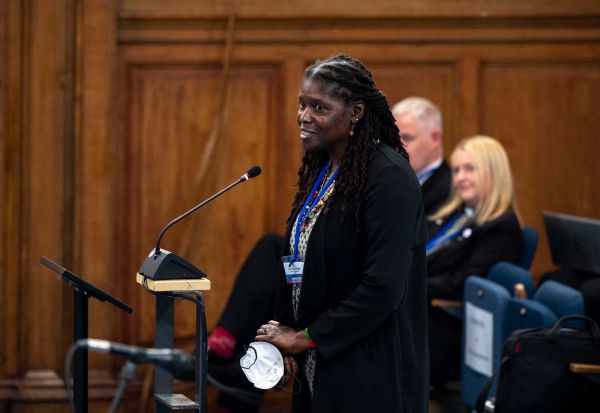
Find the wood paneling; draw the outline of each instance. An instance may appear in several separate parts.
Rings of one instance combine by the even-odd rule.
[[[154,300],[135,283],[135,272],[154,244],[161,226],[235,179],[252,164],[262,165],[264,174],[230,192],[168,231],[161,246],[180,254],[207,272],[214,288],[205,294],[209,326],[213,326],[228,296],[236,272],[249,249],[264,231],[283,232],[302,153],[295,120],[299,79],[307,63],[342,51],[365,61],[391,103],[409,95],[423,95],[438,103],[444,114],[446,154],[460,138],[480,132],[495,136],[505,144],[512,162],[523,220],[542,231],[541,210],[547,209],[599,218],[598,167],[594,157],[599,151],[593,122],[600,114],[592,99],[600,95],[600,3],[591,0],[561,1],[391,1],[371,3],[306,1],[292,3],[269,0],[235,1],[80,0],[18,1],[0,2],[0,181],[0,240],[0,378],[0,399],[14,399],[13,411],[65,411],[66,397],[61,387],[62,363],[71,335],[70,290],[38,262],[40,255],[50,256],[135,307],[134,315],[126,315],[104,303],[91,302],[90,336],[149,346],[153,336]],[[91,356],[93,411],[102,411],[114,390],[114,378],[122,361]],[[222,91],[226,97],[222,129],[204,179],[197,177],[217,116]],[[236,13],[231,72],[226,86],[221,83],[229,15]],[[177,339],[187,339],[194,331],[194,311],[185,303],[177,307]],[[543,232],[534,272],[551,268]]]
[[[127,298],[117,289],[118,281],[122,276],[115,265],[115,242],[118,238],[114,230],[116,194],[114,190],[117,153],[116,108],[116,4],[110,1],[94,0],[77,1],[76,18],[76,61],[74,129],[73,156],[70,167],[74,175],[72,228],[73,269],[95,285],[127,302]],[[90,316],[89,337],[115,340],[120,338],[119,320],[128,316],[109,304],[90,299]],[[90,368],[107,370],[106,359],[91,355]]]
[[[19,334],[20,329],[21,313],[19,296],[22,284],[20,277],[21,273],[20,257],[21,245],[21,169],[20,149],[22,133],[22,103],[23,99],[21,85],[23,77],[23,59],[22,55],[24,15],[21,5],[17,2],[2,2],[0,15],[2,38],[0,42],[0,59],[2,59],[0,73],[0,95],[2,102],[0,112],[0,183],[0,254],[0,327],[0,391],[0,410],[8,409],[15,394],[16,382],[15,378],[23,371],[20,361],[21,345]]]
[[[21,249],[22,283],[19,306],[20,320],[18,332],[22,349],[19,353],[22,368],[29,370],[48,369],[58,371],[62,366],[63,355],[62,342],[63,329],[62,320],[63,285],[59,279],[46,271],[39,264],[40,256],[48,256],[60,261],[63,257],[64,247],[62,241],[63,232],[68,226],[64,218],[65,146],[65,128],[64,121],[66,101],[63,87],[65,63],[65,12],[64,1],[38,2],[26,10],[25,45],[27,52],[24,56],[24,79],[25,89],[23,97],[27,109],[23,113],[23,132],[21,151],[24,170],[22,185],[22,231],[23,236]]]
[[[269,228],[269,219],[263,206],[271,199],[270,189],[276,186],[277,169],[273,163],[278,152],[284,150],[286,142],[280,138],[280,109],[276,106],[280,85],[278,67],[261,65],[235,66],[231,73],[227,108],[224,119],[224,128],[212,155],[207,185],[199,187],[197,180],[200,167],[198,160],[207,148],[207,139],[215,120],[215,98],[219,92],[220,67],[213,65],[166,65],[168,64],[134,65],[127,71],[126,128],[130,133],[121,141],[128,146],[122,149],[130,154],[123,169],[128,170],[126,191],[136,190],[139,194],[133,199],[120,197],[127,219],[131,224],[130,238],[121,240],[131,248],[127,258],[131,279],[154,244],[161,228],[172,219],[238,178],[252,165],[261,165],[265,171],[262,175],[225,195],[170,230],[164,238],[161,246],[182,255],[205,271],[213,281],[213,289],[206,294],[206,309],[211,326],[223,306],[238,268],[256,239]],[[139,285],[131,284],[139,310],[136,315],[143,318],[137,341],[149,343],[153,335],[153,300]],[[179,334],[192,335],[195,331],[194,314],[188,310],[186,315],[178,317]],[[196,233],[185,228],[196,228]]]
[[[497,64],[490,62],[482,67],[482,98],[481,102],[482,132],[498,138],[505,146],[510,157],[515,178],[519,205],[525,221],[540,230],[540,247],[537,254],[534,272],[551,270],[549,252],[542,221],[541,210],[548,210],[600,219],[600,197],[598,157],[600,153],[600,141],[594,138],[599,113],[596,100],[600,93],[600,61],[571,63],[565,58],[562,62],[540,62],[536,64],[519,62]]]
[[[120,16],[130,18],[212,18],[226,15],[233,9],[242,17],[294,18],[301,17],[324,18],[345,18],[367,17],[384,18],[392,16],[415,17],[480,17],[484,18],[498,16],[521,17],[600,15],[600,5],[595,0],[580,0],[568,3],[560,0],[530,0],[525,2],[518,0],[508,0],[500,2],[492,0],[442,0],[432,1],[410,0],[399,1],[393,0],[382,0],[375,4],[368,2],[357,2],[350,0],[339,0],[335,2],[325,2],[318,0],[304,0],[300,2],[282,2],[274,0],[246,0],[210,1],[178,0],[167,2],[159,0],[121,0],[120,5]]]
[[[397,102],[404,98],[411,96],[425,96],[438,106],[442,113],[444,129],[448,136],[456,136],[456,121],[458,117],[457,108],[455,104],[457,91],[455,87],[457,80],[456,65],[458,61],[442,62],[427,61],[398,64],[393,62],[371,63],[365,62],[371,71],[379,88],[385,93],[391,108]]]
[[[7,167],[8,135],[8,108],[9,91],[7,87],[9,70],[8,66],[9,58],[9,50],[8,33],[10,26],[7,24],[9,20],[9,11],[6,2],[0,3],[0,58],[2,62],[0,65],[0,137],[3,137],[0,141],[0,180],[8,184]],[[6,276],[1,276],[0,281],[0,361],[1,371],[7,368],[7,348],[8,340],[6,333],[9,322],[7,303],[3,298],[7,297],[8,279]],[[7,234],[8,196],[7,185],[3,185],[0,189],[0,251],[6,251],[7,243],[8,239]],[[4,253],[0,254],[0,271],[4,274],[7,267],[7,261]],[[0,398],[1,399],[5,397],[6,393],[5,391]]]

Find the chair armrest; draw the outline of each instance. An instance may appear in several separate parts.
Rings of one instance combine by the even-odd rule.
[[[441,299],[437,298],[433,298],[430,303],[432,307],[449,308],[458,308],[463,307],[463,301],[455,300]]]
[[[596,364],[573,363],[570,363],[569,368],[569,370],[575,373],[584,374],[600,374],[600,365]]]
[[[521,299],[527,299],[527,294],[525,286],[523,283],[518,283],[514,285],[514,297]]]

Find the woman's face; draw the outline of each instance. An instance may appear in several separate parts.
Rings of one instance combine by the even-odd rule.
[[[322,82],[308,79],[303,79],[299,94],[299,107],[297,117],[297,121],[300,127],[300,138],[305,152],[314,152],[324,150],[328,152],[331,158],[339,161],[344,152],[349,139],[348,135],[351,128],[352,114],[352,107],[347,105],[341,100],[329,94]]]
[[[485,194],[484,183],[481,178],[482,174],[477,171],[472,155],[458,147],[453,153],[451,157],[452,179],[454,190],[465,204],[470,207],[476,207],[478,203]]]

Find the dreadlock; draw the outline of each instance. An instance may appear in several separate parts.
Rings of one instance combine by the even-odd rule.
[[[361,192],[367,178],[368,170],[377,142],[381,141],[389,145],[408,160],[408,155],[399,137],[399,132],[385,96],[377,87],[369,70],[359,61],[344,54],[340,54],[314,63],[305,70],[304,79],[318,81],[327,86],[330,94],[348,105],[358,101],[363,101],[365,105],[364,113],[360,121],[355,124],[354,135],[348,140],[348,144],[340,161],[339,170],[335,185],[335,196],[342,198],[341,219],[344,219],[352,202],[357,206],[354,210],[358,225],[361,203]],[[328,157],[327,153],[321,152],[306,152],[298,172],[298,190],[293,201],[293,211],[302,205]]]

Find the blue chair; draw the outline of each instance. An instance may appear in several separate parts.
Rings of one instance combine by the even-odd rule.
[[[461,363],[461,398],[466,407],[474,408],[479,393],[483,385],[491,374],[498,369],[502,347],[505,336],[505,320],[506,308],[511,298],[509,292],[502,286],[488,279],[477,276],[471,276],[466,281],[464,291],[464,305]],[[480,348],[477,343],[487,343]],[[492,336],[482,336],[486,333]]]
[[[535,290],[533,281],[533,277],[529,271],[515,264],[505,261],[501,261],[492,267],[488,275],[488,279],[498,283],[507,289],[511,295],[514,295],[514,286],[517,284],[523,284],[528,298],[533,297]]]
[[[549,327],[555,324],[558,318],[548,307],[532,299],[515,299],[510,300],[506,308],[504,334],[506,339],[516,330],[537,327]]]
[[[492,280],[476,276],[470,276],[466,281],[464,293],[463,337],[461,361],[461,397],[464,404],[470,408],[474,407],[481,389],[489,376],[498,370],[501,359],[504,342],[515,330],[529,328],[553,325],[559,318],[545,304],[532,299],[522,299],[511,296],[513,289],[512,281],[522,281],[518,279],[512,279],[509,288]],[[488,346],[488,356],[492,359],[487,361],[487,369],[475,368],[467,363],[467,344],[469,340],[467,336],[468,325],[470,322],[481,323],[478,317],[491,321],[491,325],[485,330],[492,335],[483,341],[491,342],[491,350]],[[496,382],[490,389],[488,395],[492,397],[496,394]],[[502,270],[502,265],[495,270]],[[474,315],[475,320],[469,320]]]
[[[539,235],[537,231],[532,227],[525,225],[522,230],[523,241],[521,253],[519,257],[516,262],[517,265],[526,270],[530,269],[537,247],[539,239]]]
[[[532,297],[535,290],[533,283],[533,276],[526,270],[516,265],[507,261],[500,261],[491,268],[488,274],[487,278],[492,281],[504,287],[512,297],[514,294],[514,288],[516,284],[523,284],[526,291],[527,297]],[[434,299],[431,301],[432,306],[441,308],[448,313],[456,318],[462,318],[463,308],[463,303],[458,301],[449,300]]]
[[[574,289],[566,285],[553,281],[547,281],[540,285],[533,298],[537,301],[545,305],[551,310],[553,311],[558,318],[568,315],[584,315],[584,304],[583,297],[580,291]]]

